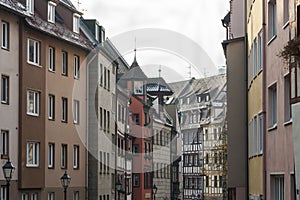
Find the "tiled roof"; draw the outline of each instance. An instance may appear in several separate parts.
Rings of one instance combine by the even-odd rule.
[[[160,78],[148,78],[147,81],[147,92],[154,93],[161,93],[170,95],[174,93],[173,92],[169,85],[166,83],[164,79],[159,77]]]

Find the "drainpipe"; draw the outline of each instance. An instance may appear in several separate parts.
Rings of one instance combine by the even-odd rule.
[[[266,29],[266,14],[265,7],[266,5],[265,0],[263,0],[263,6],[262,4],[263,10],[263,20],[262,18],[263,25],[262,23],[263,29],[263,53],[262,58],[263,56],[263,61],[262,88],[262,105],[263,125],[263,199],[267,200],[266,184],[266,180],[267,176],[266,171],[266,127],[267,129],[266,122],[266,79],[267,75],[266,64],[267,64],[266,57],[266,34],[267,36]]]

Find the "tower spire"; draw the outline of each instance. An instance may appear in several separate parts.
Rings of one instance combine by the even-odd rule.
[[[159,67],[158,73],[159,71],[159,79],[161,77],[161,73],[162,69],[161,71],[161,64]]]
[[[134,55],[134,62],[136,62],[136,36],[135,38],[135,42]]]

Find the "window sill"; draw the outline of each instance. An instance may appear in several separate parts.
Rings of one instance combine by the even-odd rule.
[[[277,123],[276,123],[267,129],[268,131],[272,131],[276,129],[277,129]]]
[[[66,74],[62,73],[61,75],[65,77],[68,77],[68,74]]]
[[[63,121],[60,122],[64,123],[68,123],[68,121],[61,120]]]
[[[52,166],[48,166],[48,169],[54,169],[54,167]]]
[[[40,115],[38,114],[32,113],[28,113],[27,111],[27,115],[37,117]]]
[[[8,101],[1,101],[1,104],[8,105],[9,105]]]
[[[9,159],[9,156],[6,154],[1,154],[1,159]]]
[[[284,126],[288,126],[288,125],[292,124],[293,120],[291,119],[293,118],[289,119],[289,121],[284,122]]]
[[[3,47],[3,46],[0,48],[6,51],[9,51],[9,48],[7,47]]]
[[[29,168],[38,168],[40,166],[38,165],[30,165],[26,164],[26,167]]]
[[[54,73],[55,73],[55,70],[48,69],[49,72]]]
[[[289,22],[290,24],[289,20],[283,25],[282,29],[286,29],[287,26],[288,28]]]
[[[28,64],[38,67],[42,68],[42,66],[40,64],[28,61],[27,62]]]
[[[270,38],[267,44],[268,47],[277,37],[277,35],[273,35],[275,36],[272,36],[272,38]]]

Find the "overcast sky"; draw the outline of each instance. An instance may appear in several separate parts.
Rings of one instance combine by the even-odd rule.
[[[114,42],[114,38],[120,38],[119,36],[131,31],[136,38],[137,42],[137,58],[138,62],[148,76],[158,76],[158,70],[160,64],[162,69],[161,75],[169,82],[189,78],[189,66],[191,65],[192,77],[209,76],[215,74],[217,67],[225,65],[225,60],[221,43],[226,37],[224,28],[221,23],[221,19],[226,15],[229,10],[229,0],[126,0],[82,0],[78,10],[83,10],[83,17],[89,19],[97,19],[101,25],[105,27],[106,36]],[[179,35],[184,35],[181,38],[181,43],[185,43],[194,42],[198,47],[193,46],[190,52],[186,51],[182,54],[193,54],[194,58],[187,55],[180,55],[182,52],[177,51],[168,46],[168,50],[156,43],[151,48],[147,48],[146,44],[140,36],[136,36],[134,30],[146,28],[154,30],[157,34],[157,30],[166,30],[167,36],[170,32],[170,38],[166,38],[162,37],[162,40],[169,40],[171,43]],[[134,36],[126,41],[129,46],[131,46],[130,51],[121,52],[130,65],[133,59]],[[202,57],[205,53],[210,58],[211,63]],[[195,61],[198,54],[202,61],[203,59],[203,63]],[[77,0],[73,0],[74,5],[77,7]],[[117,41],[114,45],[119,49]],[[148,39],[152,35],[147,35]]]

